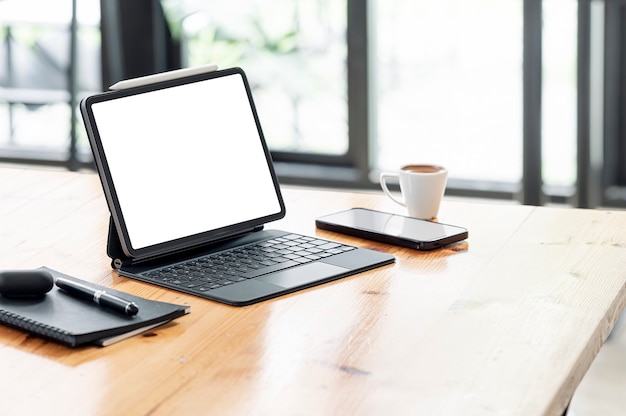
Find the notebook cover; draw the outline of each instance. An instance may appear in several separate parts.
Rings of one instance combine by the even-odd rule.
[[[92,287],[101,289],[136,303],[140,312],[134,316],[128,316],[85,300],[74,297],[55,286],[43,297],[27,299],[17,299],[0,296],[0,322],[25,330],[31,333],[51,339],[72,347],[88,344],[110,345],[112,340],[125,339],[124,334],[132,335],[177,318],[190,312],[190,306],[174,304],[151,300],[115,290],[89,282],[84,281],[42,266],[56,277],[62,277],[84,283]]]

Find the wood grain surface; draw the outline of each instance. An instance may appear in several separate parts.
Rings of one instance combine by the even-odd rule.
[[[404,414],[419,415],[560,415],[612,328],[626,301],[626,212],[526,206],[444,199],[438,221],[468,227],[469,239],[437,251],[420,252],[315,229],[315,217],[358,206],[403,214],[403,209],[379,193],[349,192],[283,187],[288,216],[268,227],[308,234],[394,254],[397,263],[248,307],[232,307],[118,276],[105,253],[108,212],[97,174],[0,166],[0,270],[46,266],[80,278],[153,299],[190,305],[192,313],[157,329],[106,348],[90,347],[71,349],[0,325],[0,414],[133,415],[211,414],[248,415]]]

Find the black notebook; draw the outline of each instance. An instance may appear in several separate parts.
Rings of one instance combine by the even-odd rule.
[[[45,296],[37,298],[9,298],[0,295],[0,322],[61,343],[73,347],[88,344],[106,346],[158,326],[190,312],[190,306],[174,304],[151,300],[121,292],[72,277],[45,267],[53,276],[74,280],[134,302],[139,306],[139,313],[134,316],[128,316],[85,300],[73,296],[55,286]]]

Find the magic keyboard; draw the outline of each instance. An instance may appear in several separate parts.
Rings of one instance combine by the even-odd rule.
[[[312,237],[295,234],[289,234],[284,236],[216,253],[147,272],[140,275],[145,279],[180,289],[185,292],[191,293],[196,292],[200,294],[210,290],[267,274],[276,271],[292,267],[356,249],[355,247]]]

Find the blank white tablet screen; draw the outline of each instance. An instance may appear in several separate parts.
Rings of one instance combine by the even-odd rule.
[[[280,206],[259,134],[241,75],[234,74],[202,81],[92,104],[93,113],[133,250],[279,213]]]

